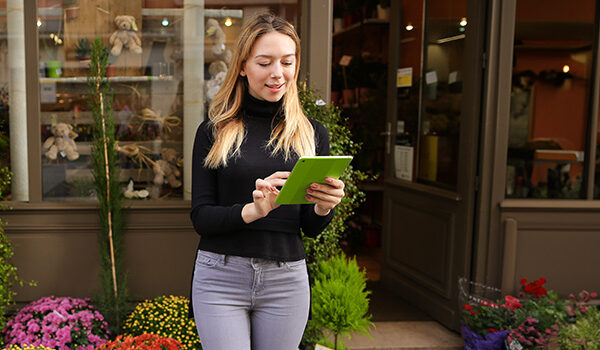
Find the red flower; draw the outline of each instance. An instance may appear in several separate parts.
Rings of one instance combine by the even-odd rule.
[[[522,279],[521,282],[522,288],[523,286],[523,291],[529,294],[531,294],[535,296],[535,298],[539,298],[539,296],[547,294],[547,290],[542,286],[546,283],[546,278],[541,278],[536,281],[534,281],[528,284],[526,279]]]
[[[507,308],[512,311],[513,311],[518,308],[522,308],[522,306],[517,298],[516,298],[509,295],[505,296],[506,303],[501,305],[502,307]]]
[[[468,311],[472,311],[472,309],[473,309],[471,305],[468,304],[464,304],[463,307],[463,309]]]
[[[492,333],[498,332],[499,331],[493,328],[489,328],[488,327],[487,332]]]

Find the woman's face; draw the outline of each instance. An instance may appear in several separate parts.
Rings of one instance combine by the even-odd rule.
[[[279,101],[287,91],[290,85],[294,83],[294,75],[296,67],[296,45],[292,38],[284,34],[277,32],[270,32],[260,37],[254,44],[249,56],[243,65],[240,74],[247,77],[248,81],[250,95],[258,99],[273,102]]]

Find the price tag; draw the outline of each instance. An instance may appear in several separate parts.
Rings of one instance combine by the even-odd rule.
[[[348,66],[350,63],[352,59],[352,56],[348,55],[344,55],[340,60],[339,64],[342,66]]]

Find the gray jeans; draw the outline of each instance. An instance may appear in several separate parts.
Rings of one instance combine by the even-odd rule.
[[[305,260],[290,262],[278,262],[264,259],[227,256],[199,250],[196,261],[192,289],[192,301],[197,329],[204,350],[296,350],[301,340],[307,320],[310,300],[310,292]]]

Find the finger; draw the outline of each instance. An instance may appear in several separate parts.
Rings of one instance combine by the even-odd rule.
[[[343,181],[335,178],[330,177],[326,177],[325,179],[326,183],[332,186],[337,188],[342,189],[346,186],[345,185]]]
[[[267,181],[273,186],[281,187],[285,185],[286,179],[270,179],[266,178],[265,180]]]
[[[345,194],[344,190],[336,188],[326,185],[319,184],[319,185],[312,184],[306,191],[307,193],[312,194],[314,193],[316,195],[320,198],[323,198],[319,193],[326,195],[330,195],[329,196],[342,198]]]
[[[268,179],[273,179],[277,178],[282,179],[287,179],[291,173],[292,172],[286,171],[278,171],[265,178]]]
[[[252,193],[253,199],[255,200],[259,200],[265,198],[265,194],[262,191],[258,190],[254,190]]]
[[[273,191],[276,190],[274,186],[269,183],[269,182],[262,179],[258,179],[255,181],[255,185],[256,189],[265,190],[269,190]]]
[[[342,191],[341,195],[337,192],[333,194],[328,193],[319,191],[314,191],[308,188],[307,193],[308,195],[321,201],[331,203],[334,205],[336,205],[340,202],[343,197],[343,191],[341,190],[335,190],[338,191]]]
[[[305,199],[312,203],[317,204],[323,209],[328,210],[334,208],[336,205],[334,203],[328,202],[307,194],[305,197]]]

